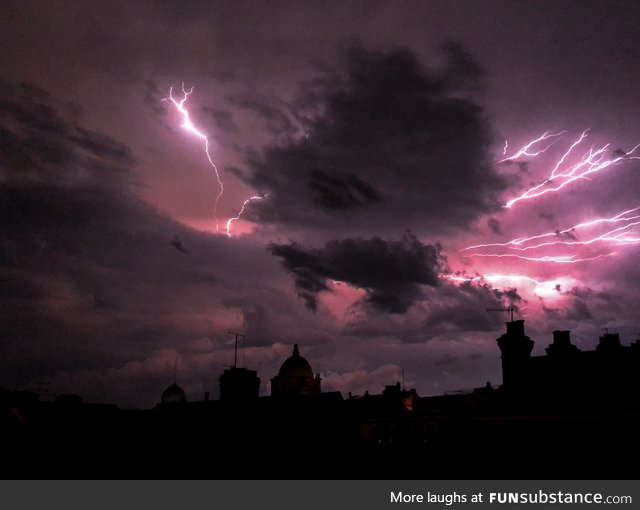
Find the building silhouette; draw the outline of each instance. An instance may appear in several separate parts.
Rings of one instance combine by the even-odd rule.
[[[225,370],[219,379],[220,391],[220,401],[238,401],[253,400],[259,398],[260,379],[257,375],[256,371],[249,370],[245,368],[239,368],[234,366]]]
[[[535,343],[524,333],[524,320],[519,320],[507,323],[507,332],[497,340],[501,352],[503,377],[502,391],[522,401],[529,406],[546,407],[551,411],[559,406],[600,410],[616,408],[620,410],[637,408],[640,401],[640,340],[628,346],[623,346],[617,333],[606,333],[599,338],[599,342],[594,351],[582,351],[571,343],[570,330],[554,330],[552,342],[545,350],[546,356],[530,356]]]
[[[534,342],[529,337],[524,334],[524,320],[506,322],[507,332],[498,338],[497,342],[502,354],[501,357],[502,363],[503,385],[507,388],[520,388],[527,385],[530,380],[529,368],[530,356],[534,346]]]
[[[314,373],[308,361],[300,355],[298,344],[294,344],[292,355],[284,361],[277,375],[271,379],[271,395],[275,397],[287,397],[317,394],[321,393],[321,379],[318,373],[314,378]]]
[[[186,403],[186,394],[182,388],[175,383],[173,383],[162,393],[161,398],[161,402],[166,404]]]
[[[385,386],[382,393],[344,396],[339,392],[321,392],[321,380],[296,346],[271,381],[271,396],[259,396],[260,380],[256,371],[231,366],[220,375],[220,400],[187,400],[185,393],[175,382],[161,394],[160,401],[152,410],[123,410],[113,406],[86,404],[77,396],[62,396],[54,402],[40,402],[35,394],[0,389],[0,429],[8,449],[2,475],[6,477],[107,478],[369,478],[637,478],[640,474],[639,465],[620,461],[640,454],[640,341],[624,347],[617,334],[605,332],[594,351],[582,351],[571,342],[570,331],[556,330],[543,356],[532,356],[534,341],[525,334],[524,320],[506,322],[506,332],[496,340],[502,359],[502,384],[495,389],[489,382],[473,389],[420,397],[415,389],[406,390],[399,382]],[[119,472],[109,471],[116,464]]]

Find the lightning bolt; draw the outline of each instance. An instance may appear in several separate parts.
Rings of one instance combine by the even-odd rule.
[[[509,249],[522,251],[555,245],[588,245],[600,241],[613,241],[619,244],[622,240],[627,244],[632,241],[635,242],[635,238],[627,238],[623,235],[626,230],[640,223],[632,220],[640,220],[640,214],[632,214],[640,211],[640,207],[636,207],[622,212],[610,218],[598,218],[581,223],[561,231],[554,231],[528,237],[517,238],[504,243],[493,243],[479,244],[466,247],[462,251],[491,247],[505,247]],[[533,245],[521,246],[533,241],[550,237],[558,237],[564,234],[569,234],[577,230],[592,227],[601,224],[627,222],[627,221],[632,223],[614,229],[592,238],[585,241],[559,241],[559,240],[540,243]]]
[[[556,173],[564,161],[576,146],[580,144],[584,138],[586,138],[588,132],[590,128],[582,132],[580,136],[569,148],[558,161],[555,166],[550,175],[549,179],[556,177]]]
[[[211,156],[209,149],[209,141],[207,135],[202,132],[195,126],[191,120],[189,112],[184,106],[189,96],[193,93],[194,87],[186,90],[183,82],[182,87],[183,98],[176,100],[173,96],[173,86],[169,90],[169,97],[161,100],[169,100],[172,102],[183,117],[182,127],[192,134],[204,141],[204,145],[205,153],[210,164],[214,170],[217,182],[219,186],[219,191],[214,203],[214,217],[216,224],[216,231],[218,231],[219,225],[217,214],[218,203],[224,192],[224,187],[218,170]]]
[[[614,253],[602,254],[593,257],[581,258],[576,258],[576,255],[547,256],[535,257],[530,257],[513,254],[481,254],[477,253],[469,254],[468,257],[482,257],[505,258],[515,258],[523,260],[538,262],[547,262],[571,264],[597,260],[604,257],[614,256],[617,252],[612,252]]]
[[[463,253],[474,249],[474,253],[465,253],[464,257],[508,259],[561,266],[594,261],[618,255],[614,247],[640,245],[640,206],[610,216],[593,218],[574,225],[570,228],[514,238],[506,242],[475,244],[462,249]],[[548,175],[543,182],[532,187],[506,203],[504,207],[509,208],[521,201],[533,199],[547,193],[557,192],[579,180],[591,181],[592,174],[604,171],[631,159],[640,159],[635,153],[640,147],[640,143],[627,152],[616,151],[609,157],[610,144],[592,147],[580,154],[578,150],[588,136],[590,130],[586,129],[576,136],[572,141],[552,163]],[[470,282],[483,281],[491,283],[509,282],[534,285],[536,294],[542,297],[556,297],[560,286],[569,284],[572,280],[566,277],[548,281],[541,281],[525,275],[489,274],[475,277],[440,275],[454,282]],[[503,163],[536,157],[550,149],[567,131],[551,133],[547,131],[508,156],[509,145],[506,140],[501,154],[505,157],[496,163]],[[553,253],[550,249],[554,247],[572,248],[573,253]],[[598,246],[597,251],[581,252],[580,247]],[[530,253],[535,250],[546,250],[539,254]],[[601,249],[603,245],[609,249]]]
[[[517,285],[522,284],[533,284],[535,294],[541,297],[548,297],[557,295],[560,288],[566,288],[570,287],[575,283],[574,279],[567,277],[560,277],[552,280],[540,281],[525,275],[503,274],[490,274],[482,276],[470,277],[465,277],[449,274],[439,276],[442,278],[457,282],[487,282],[493,285],[503,282],[510,282]],[[504,288],[506,285],[502,285]]]
[[[521,275],[509,275],[499,274],[469,277],[464,277],[450,274],[440,275],[440,277],[443,278],[458,282],[463,282],[486,281],[491,283],[502,280],[512,281],[516,283],[519,283],[524,281],[534,283],[538,285],[546,283],[557,283],[557,280],[546,282],[539,281],[527,276]]]
[[[503,162],[512,161],[523,156],[534,157],[545,152],[547,150],[555,143],[555,140],[542,149],[540,149],[535,152],[527,152],[535,145],[550,138],[558,137],[566,133],[566,131],[562,131],[558,133],[552,133],[546,132],[534,140],[532,140],[512,155],[504,158],[504,159],[497,161],[498,164]],[[505,146],[503,151],[503,155],[506,155],[506,151],[508,145],[505,140]]]
[[[260,200],[264,199],[269,195],[265,194],[260,196],[252,196],[244,201],[238,214],[234,217],[228,219],[226,225],[226,232],[228,237],[231,237],[231,226],[233,222],[239,219],[242,215],[248,203],[255,200]]]
[[[553,241],[522,247],[511,247],[510,249],[521,251],[536,249],[548,246],[561,245],[567,246],[580,245],[590,245],[599,242],[611,242],[616,245],[625,244],[636,244],[639,242],[638,238],[630,237],[625,237],[627,233],[625,231],[632,227],[640,224],[640,222],[634,222],[615,229],[600,235],[584,241]]]
[[[584,179],[588,180],[588,176],[606,169],[623,160],[640,159],[638,156],[630,156],[640,147],[640,143],[627,152],[614,158],[606,159],[605,154],[611,144],[606,144],[598,149],[589,149],[576,164],[570,165],[564,170],[560,170],[568,157],[573,151],[588,135],[588,128],[574,141],[568,149],[556,163],[548,177],[542,182],[507,202],[504,207],[509,208],[520,201],[535,198],[551,192],[556,192],[577,181]],[[565,132],[552,135],[544,134],[521,149],[513,156],[500,161],[498,163],[526,155],[531,156],[538,155],[549,147],[535,153],[528,153],[527,150],[534,144],[552,136],[557,136]],[[554,181],[559,184],[553,185]]]

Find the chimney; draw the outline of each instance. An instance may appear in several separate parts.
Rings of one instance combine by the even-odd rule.
[[[524,336],[524,320],[516,320],[506,323],[507,329],[507,334],[511,336]]]
[[[557,330],[553,332],[553,344],[560,346],[569,346],[571,342],[570,341],[570,330],[565,330],[561,331]]]

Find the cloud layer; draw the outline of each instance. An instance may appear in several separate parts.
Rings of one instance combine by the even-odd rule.
[[[422,296],[421,289],[422,285],[435,286],[439,284],[438,274],[442,263],[438,247],[423,244],[414,236],[406,234],[400,241],[386,241],[379,238],[366,239],[348,239],[328,242],[323,249],[307,249],[295,243],[283,245],[271,244],[269,248],[271,253],[281,258],[283,266],[293,274],[298,294],[303,298],[310,309],[317,310],[317,293],[330,290],[331,281],[344,282],[366,291],[366,301],[377,310],[397,314],[406,312],[413,302]]]
[[[467,89],[480,86],[481,68],[460,45],[450,44],[446,46],[447,64],[438,72],[427,70],[409,50],[399,49],[384,52],[368,51],[357,45],[349,46],[342,57],[343,66],[309,85],[301,93],[310,109],[309,97],[315,101],[314,113],[302,119],[303,135],[276,146],[272,146],[250,160],[248,183],[262,193],[269,193],[270,199],[253,207],[253,217],[259,222],[361,233],[370,231],[399,233],[408,228],[420,235],[448,230],[471,222],[478,214],[496,210],[498,196],[507,183],[493,169],[489,156],[492,143],[491,130],[480,106],[468,96]]]

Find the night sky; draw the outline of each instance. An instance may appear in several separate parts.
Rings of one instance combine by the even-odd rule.
[[[295,342],[323,381],[323,390],[374,394],[405,376],[406,386],[425,396],[501,382],[498,338],[509,315],[485,309],[513,305],[536,344],[533,354],[543,354],[554,329],[571,329],[574,344],[591,350],[605,327],[630,343],[639,333],[640,158],[640,94],[639,3],[626,1],[111,2],[3,2],[0,20],[0,295],[1,302],[0,387],[40,391],[45,399],[76,392],[87,401],[115,403],[123,407],[152,407],[175,376],[191,401],[218,394],[218,377],[233,360],[233,330],[247,335],[240,344],[239,365],[258,371],[263,395]],[[183,84],[189,95],[182,105],[192,125],[179,110]],[[519,149],[546,133],[546,137],[515,158]],[[240,218],[227,225],[250,197]]]

